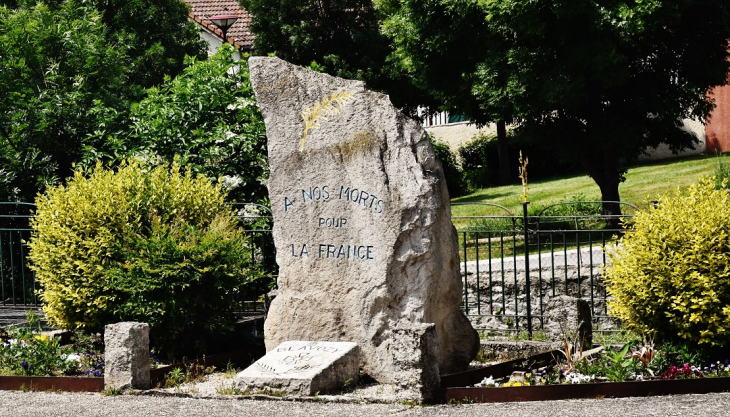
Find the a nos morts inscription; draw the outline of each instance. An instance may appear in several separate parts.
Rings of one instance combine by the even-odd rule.
[[[291,196],[283,196],[284,213],[288,216],[297,216],[297,206],[315,202],[325,203],[329,201],[344,200],[358,206],[362,206],[362,210],[371,210],[377,214],[382,214],[385,206],[384,202],[374,194],[367,191],[342,185],[332,187],[325,185],[295,191]],[[296,242],[289,244],[292,258],[301,258],[313,256],[321,259],[342,260],[373,260],[375,255],[374,245],[360,242],[335,243],[331,242]],[[327,205],[323,205],[323,213],[309,221],[314,220],[314,227],[323,228],[342,229],[347,228],[348,218],[340,216],[337,211],[327,214]]]

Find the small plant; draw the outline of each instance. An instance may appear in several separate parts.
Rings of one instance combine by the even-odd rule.
[[[529,161],[526,157],[523,159],[522,151],[520,151],[519,155],[519,177],[521,180],[523,189],[523,193],[520,197],[520,201],[524,202],[528,201],[528,177],[527,166]]]
[[[121,394],[122,393],[122,389],[121,388],[111,387],[101,392],[106,396],[117,396]]]
[[[161,361],[154,349],[150,351],[149,355],[150,365],[151,369],[156,369],[160,366]]]
[[[626,356],[630,347],[627,343],[620,351],[605,355],[607,362],[606,377],[613,382],[626,382],[633,373],[632,371],[635,364],[635,359]]]
[[[717,166],[715,170],[715,188],[719,190],[724,190],[730,182],[730,162],[728,162],[727,157],[721,154],[717,154]]]
[[[226,366],[224,373],[224,377],[227,379],[231,379],[235,377],[238,373],[238,369],[235,368],[230,361],[229,361]]]
[[[488,377],[485,377],[481,382],[474,385],[476,387],[499,387],[499,383],[496,382],[492,376]]]
[[[166,375],[164,386],[165,388],[178,387],[185,381],[186,375],[181,368],[177,367],[171,371]]]
[[[344,393],[349,393],[355,390],[356,386],[357,385],[353,384],[353,380],[351,379],[346,379],[342,384],[341,391],[344,395]]]
[[[237,386],[233,383],[229,385],[220,384],[216,389],[216,393],[224,395],[250,395],[250,391],[248,388],[244,391],[236,387]]]
[[[27,324],[10,328],[0,334],[0,367],[9,375],[50,376],[67,374],[76,372],[78,363],[72,360],[67,360],[68,356],[72,353],[69,348],[61,347],[58,339],[49,337],[41,334],[42,327],[40,317],[32,310],[26,313]]]

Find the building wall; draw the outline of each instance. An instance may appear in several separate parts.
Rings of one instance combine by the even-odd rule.
[[[730,152],[730,84],[722,87],[716,88],[710,96],[715,100],[716,107],[712,113],[705,129],[707,140],[707,152]]]
[[[490,124],[481,129],[477,129],[476,125],[465,122],[460,122],[435,126],[425,127],[425,130],[429,133],[436,139],[447,143],[452,151],[456,152],[458,148],[468,143],[479,133],[488,136],[496,135],[496,124]],[[685,120],[685,129],[691,132],[697,137],[698,141],[694,149],[688,149],[676,155],[673,154],[666,145],[661,145],[656,148],[649,148],[647,151],[649,155],[641,155],[638,160],[659,160],[701,154],[705,152],[705,127],[702,123],[690,120]],[[730,131],[726,129],[725,131],[729,146],[730,144]],[[730,128],[730,118],[726,117],[727,126]],[[726,107],[726,109],[730,109],[730,101]],[[726,96],[730,100],[730,93]]]
[[[212,55],[216,52],[217,48],[223,44],[222,39],[215,35],[209,32],[207,29],[201,28],[200,37],[205,41],[207,45],[208,55]],[[241,58],[239,51],[235,51],[233,55],[234,62],[240,60]]]

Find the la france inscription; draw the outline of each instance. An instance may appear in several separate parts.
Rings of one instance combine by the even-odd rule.
[[[359,209],[371,212],[376,215],[381,215],[385,209],[385,202],[375,194],[366,190],[344,185],[316,185],[301,189],[283,198],[284,211],[286,215],[294,215],[299,207],[316,202],[326,207],[327,202],[338,201],[343,201],[353,205]],[[289,245],[292,258],[310,258],[353,261],[369,261],[375,259],[375,247],[364,242],[293,242]],[[349,218],[345,217],[326,215],[321,211],[314,221],[314,227],[332,229],[347,229]]]

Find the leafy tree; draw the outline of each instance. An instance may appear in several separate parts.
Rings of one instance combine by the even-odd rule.
[[[206,55],[205,42],[200,38],[198,26],[187,17],[191,7],[181,0],[90,0],[74,0],[80,4],[89,3],[102,13],[102,20],[106,25],[110,34],[124,33],[130,36],[128,56],[132,83],[141,87],[147,88],[161,83],[166,75],[174,76],[180,73],[184,67],[184,56],[193,56],[203,59]]]
[[[233,200],[251,202],[262,200],[267,194],[264,182],[267,172],[265,127],[250,84],[247,65],[245,59],[234,64],[232,47],[225,45],[214,55],[203,62],[191,57],[186,60],[187,66],[179,76],[166,79],[164,83],[147,91],[147,97],[133,107],[130,117],[132,123],[131,130],[109,138],[110,143],[122,144],[119,153],[101,153],[90,147],[85,159],[88,166],[98,159],[116,162],[126,154],[140,156],[152,163],[169,163],[175,160],[182,165],[213,180],[223,179],[226,186],[230,189],[229,198]]]
[[[427,96],[413,86],[410,79],[387,64],[386,59],[390,52],[389,41],[379,30],[379,16],[371,0],[239,0],[241,6],[253,15],[251,30],[257,35],[253,45],[256,53],[261,55],[271,53],[294,64],[306,66],[315,63],[312,68],[340,77],[365,81],[371,88],[388,92],[395,105],[412,112],[417,106],[433,104]]]
[[[545,146],[560,148],[565,159],[578,160],[600,188],[603,200],[617,202],[626,162],[635,158],[646,148],[666,143],[675,151],[693,145],[693,137],[680,129],[683,119],[705,120],[713,106],[705,99],[709,88],[726,83],[728,71],[728,39],[730,35],[730,3],[722,0],[633,1],[623,0],[499,0],[459,1],[379,0],[378,5],[385,16],[382,29],[393,41],[395,49],[391,59],[450,108],[469,116],[477,122],[500,121],[513,122]],[[604,204],[605,214],[620,214],[619,204]]]
[[[0,199],[29,201],[48,184],[55,183],[71,174],[73,164],[92,151],[120,154],[126,153],[127,144],[117,141],[121,137],[115,133],[126,130],[131,103],[140,99],[147,88],[163,81],[165,74],[175,75],[183,68],[185,55],[202,56],[204,49],[194,26],[187,21],[187,6],[179,0],[131,1],[109,0],[47,0],[4,0],[0,6]]]
[[[94,107],[122,109],[128,106],[127,83],[128,69],[125,65],[128,39],[124,34],[110,35],[96,10],[86,7],[78,7],[69,2],[53,5],[39,3],[13,10],[0,5],[0,181],[0,191],[3,199],[31,201],[38,190],[70,173],[72,163],[79,158],[82,137],[94,130],[99,120],[88,110]]]

